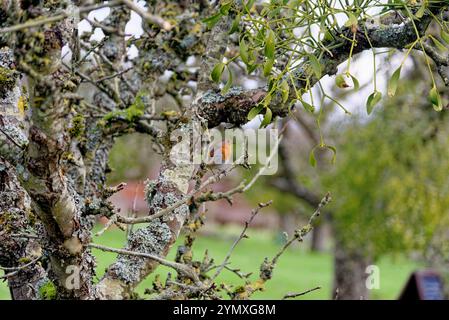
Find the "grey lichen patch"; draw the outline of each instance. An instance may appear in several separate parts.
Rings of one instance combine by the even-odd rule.
[[[274,266],[271,261],[269,261],[266,257],[260,267],[260,279],[261,279],[265,281],[269,280],[272,278]]]
[[[223,96],[221,93],[213,91],[214,90],[208,90],[202,97],[201,102],[205,104],[214,104],[221,103],[225,101],[229,98],[240,95],[240,94],[244,93],[244,89],[242,87],[234,86],[235,87],[231,87]]]
[[[16,160],[22,155],[21,150],[28,145],[28,138],[19,126],[19,123],[11,116],[3,116],[1,121],[3,134],[0,137],[0,153],[3,155],[8,157],[8,159],[12,159]]]
[[[188,189],[188,184],[194,169],[194,166],[191,164],[186,164],[184,165],[180,165],[176,166],[172,169],[167,169],[163,171],[161,175],[161,179],[166,182],[167,185],[174,185],[179,191],[183,193],[187,193]]]
[[[4,117],[3,119],[3,123],[2,130],[3,130],[5,134],[7,134],[10,139],[14,140],[15,144],[16,144],[21,147],[25,147],[28,143],[28,139],[27,137],[21,129],[16,121],[11,121],[8,117]]]
[[[117,46],[115,42],[110,41],[106,41],[102,49],[103,49],[103,53],[110,59],[114,59],[116,57],[121,55],[122,53],[119,46]]]
[[[19,77],[19,73],[13,69],[13,59],[12,55],[11,50],[3,48],[0,51],[0,114],[3,115],[17,116],[20,114],[19,105],[20,98],[22,94],[22,90],[18,84]]]
[[[98,198],[91,199],[89,198],[85,199],[85,203],[84,212],[85,215],[103,215],[109,218],[111,214],[110,212],[100,211],[103,209],[102,200]]]
[[[173,191],[167,191],[174,188],[166,187],[166,192],[161,192],[158,188],[158,184],[154,181],[148,180],[146,184],[145,193],[145,198],[148,204],[151,209],[152,213],[156,213],[160,210],[174,205],[180,201],[182,198]],[[188,212],[188,205],[182,205],[177,208],[171,213],[167,214],[162,217],[163,221],[172,220],[174,217],[179,216],[183,219],[187,216]]]
[[[376,43],[376,46],[394,47],[399,48],[403,47],[408,44],[411,40],[416,37],[416,31],[413,22],[407,22],[396,24],[391,24],[389,23],[385,24],[381,22],[379,23],[371,23],[369,20],[365,25],[369,34],[370,38],[372,42]],[[431,20],[428,15],[422,19],[418,27],[417,25],[418,31],[421,29],[426,29]]]
[[[168,225],[161,221],[157,220],[152,222],[145,228],[139,229],[130,235],[127,249],[136,252],[145,253],[155,255],[161,255],[172,240],[172,234]],[[112,266],[110,271],[119,279],[127,284],[135,284],[141,279],[141,275],[147,268],[148,258],[135,256],[123,255],[119,255],[116,263]]]
[[[145,191],[144,189],[145,194],[145,198],[148,204],[152,203],[153,200],[152,200],[156,191],[157,182],[153,180],[147,180],[145,183]]]
[[[168,207],[172,206],[180,201],[181,199],[173,194],[174,193],[168,193],[164,195],[158,194],[157,194],[155,198],[155,203],[164,203],[166,207]],[[182,205],[174,210],[171,214],[167,214],[162,217],[164,221],[172,220],[174,217],[181,216],[181,218],[185,218],[186,217],[188,212],[188,208],[186,205]]]
[[[86,202],[85,198],[77,193],[73,186],[74,182],[69,179],[68,191],[74,202],[76,207],[74,214],[74,219],[76,220],[80,227],[75,229],[75,231],[72,235],[72,238],[80,239],[78,240],[82,243],[89,243],[91,239],[91,234],[90,230],[92,230],[96,222],[96,218],[94,216],[84,215],[83,214],[86,210]]]
[[[12,234],[23,233],[34,233],[38,225],[31,223],[31,217],[30,199],[19,183],[14,173],[14,169],[5,161],[0,158],[0,265],[12,267],[18,262],[23,263],[25,259],[34,255],[29,251],[25,251],[26,247],[32,242],[26,239],[11,237]]]
[[[381,25],[376,30],[379,37],[379,38],[384,40],[385,41],[389,41],[398,39],[398,36],[406,36],[407,31],[412,32],[414,31],[412,29],[408,30],[407,26],[404,24],[401,25],[387,25],[389,26]]]
[[[194,35],[190,34],[185,37],[180,41],[179,45],[182,50],[191,50],[194,46],[198,44],[198,37]]]
[[[86,144],[87,148],[86,155],[84,158],[85,163],[87,164],[88,170],[87,169],[88,180],[92,181],[95,185],[96,189],[100,191],[104,188],[106,180],[106,173],[108,170],[108,163],[109,153],[112,147],[113,143],[113,138],[109,137],[109,138],[102,137],[96,129],[91,129],[93,130],[86,133],[88,143]]]
[[[150,74],[153,73],[162,73],[175,61],[179,61],[179,59],[173,54],[169,52],[161,52],[161,50],[154,49],[150,49],[150,51],[143,53],[141,58],[139,62],[142,69]]]
[[[7,47],[2,47],[4,48],[0,48],[0,67],[6,68],[10,68],[11,65],[14,59],[12,50]]]
[[[224,102],[225,100],[224,96],[212,90],[208,90],[202,97],[202,102],[206,104],[214,104]]]
[[[304,84],[305,84],[303,77],[303,76],[306,72],[306,68],[303,66],[298,66],[298,67],[294,69],[291,73],[292,73],[292,77],[294,80],[294,84],[297,89],[299,89],[304,88]]]

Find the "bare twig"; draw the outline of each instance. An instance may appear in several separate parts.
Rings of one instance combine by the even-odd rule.
[[[234,242],[226,256],[224,260],[220,265],[216,271],[212,278],[212,281],[218,277],[218,276],[225,267],[227,264],[235,248],[241,240],[247,237],[246,232],[249,226],[255,217],[259,212],[261,209],[271,205],[272,201],[271,200],[265,203],[259,203],[258,207],[257,208],[252,210],[252,212],[251,216],[248,221],[246,221],[243,229],[241,233],[237,239]]]
[[[188,194],[182,199],[174,204],[164,209],[159,210],[158,212],[150,216],[140,217],[134,218],[126,217],[119,215],[117,217],[117,222],[128,224],[147,223],[159,218],[172,212],[181,206],[191,201],[193,196],[198,192],[203,190],[209,185],[218,181],[223,177],[227,175],[230,171],[236,167],[236,165],[232,165],[230,168],[208,178],[199,188],[192,191]],[[193,199],[194,201],[201,202],[209,201],[212,199],[217,200],[225,198],[228,199],[233,194],[239,192],[243,192],[244,186],[239,184],[239,186],[224,193],[219,193],[200,196],[198,199]]]
[[[124,74],[133,69],[133,67],[132,67],[125,69],[114,74],[103,77],[96,80],[97,82],[101,82],[107,80],[113,79],[114,78],[119,77]]]
[[[96,237],[100,236],[106,231],[114,224],[117,222],[117,214],[114,214],[114,215],[110,217],[108,221],[102,229],[95,234]]]
[[[0,267],[0,269],[2,269],[6,271],[8,271],[15,270],[11,272],[0,277],[0,279],[6,279],[15,275],[20,271],[25,269],[33,265],[40,260],[41,257],[38,257],[33,260],[22,266],[10,268],[6,267]]]
[[[272,265],[275,265],[278,259],[293,242],[298,241],[302,241],[304,236],[313,230],[314,225],[314,221],[320,216],[322,208],[326,205],[331,201],[330,193],[328,192],[325,196],[320,202],[318,206],[314,212],[309,219],[308,224],[300,229],[296,230],[292,238],[286,242],[279,252],[274,257],[271,262]]]
[[[265,166],[262,167],[248,184],[244,187],[243,192],[245,192],[253,186],[254,184],[259,178],[266,170],[270,164],[275,155],[277,154],[278,150],[279,144],[283,137],[284,136],[280,135],[277,140],[275,145],[274,145],[268,158],[266,162]]]
[[[318,285],[317,287],[307,290],[303,292],[297,293],[289,293],[283,296],[282,300],[291,299],[289,298],[294,298],[305,295],[311,292],[321,289],[320,285],[319,287]]]
[[[170,23],[159,16],[151,14],[141,8],[133,2],[129,0],[122,0],[123,4],[127,6],[130,9],[134,11],[139,15],[146,21],[162,29],[167,31],[171,30],[173,26]]]
[[[4,33],[13,32],[29,28],[35,27],[60,21],[65,19],[73,15],[73,12],[66,11],[60,14],[54,16],[36,20],[31,20],[24,23],[0,29],[0,34]],[[112,7],[117,6],[122,4],[122,0],[114,0],[107,2],[102,2],[98,4],[78,8],[78,12],[81,13],[88,12],[107,7]]]
[[[131,212],[128,212],[128,217],[131,213],[131,217],[135,218],[137,215],[137,205],[138,189],[138,185],[136,185],[135,189],[134,196],[132,204],[132,208]],[[128,239],[131,234],[133,230],[134,224],[128,224],[126,230],[126,238]]]
[[[18,234],[11,234],[10,236],[13,238],[18,238],[35,239],[40,239],[40,237],[36,235],[30,234],[24,234],[20,233]]]
[[[320,214],[321,209],[331,200],[329,192],[321,201],[318,207],[312,215],[310,219],[308,224],[300,229],[296,230],[292,238],[285,243],[273,259],[269,260],[265,258],[260,267],[260,274],[259,278],[256,282],[252,283],[246,283],[242,290],[237,292],[227,292],[232,298],[245,299],[249,298],[253,293],[262,289],[264,283],[271,279],[273,275],[273,271],[279,258],[294,241],[302,241],[304,236],[310,232],[313,228],[313,222]]]
[[[187,277],[191,279],[196,283],[201,283],[196,272],[186,265],[170,261],[162,258],[156,255],[145,253],[138,252],[115,248],[105,246],[93,243],[89,243],[88,247],[97,249],[103,251],[116,253],[124,255],[136,256],[151,259],[156,261],[162,265],[169,267],[173,269]]]

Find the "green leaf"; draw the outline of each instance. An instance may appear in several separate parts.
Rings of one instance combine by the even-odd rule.
[[[350,87],[346,82],[345,76],[342,74],[338,74],[335,79],[335,83],[338,88],[346,88]]]
[[[226,94],[224,93],[228,92],[232,85],[233,81],[233,75],[231,69],[227,66],[226,65],[228,72],[228,78],[226,83],[222,90],[222,94]]]
[[[431,35],[430,36],[430,37],[437,48],[442,51],[446,51],[448,50],[446,46],[445,46],[437,39]]]
[[[239,45],[240,55],[241,60],[247,65],[249,65],[249,60],[248,47],[244,38],[242,38]]]
[[[424,2],[416,13],[415,15],[418,19],[422,18],[425,12],[426,8],[426,3]]]
[[[253,71],[257,69],[258,65],[256,64],[248,64],[247,66],[247,70],[248,74],[252,73]]]
[[[400,67],[396,69],[392,75],[388,84],[388,96],[392,97],[393,96],[395,95],[397,89],[398,83],[398,81],[400,77],[401,67],[403,66],[400,66]]]
[[[264,97],[263,102],[263,104],[267,109],[270,104],[272,99],[272,93],[270,92]]]
[[[274,59],[275,49],[275,35],[272,29],[268,30],[266,39],[265,40],[265,52],[264,50],[265,56],[269,59]]]
[[[264,64],[263,69],[263,73],[265,77],[268,77],[271,73],[272,68],[274,64],[274,59],[268,59]]]
[[[223,15],[227,16],[229,13],[229,11],[232,5],[232,1],[228,1],[223,3],[222,4],[220,8],[220,13]]]
[[[320,63],[318,59],[315,55],[309,54],[308,56],[310,64],[314,73],[316,77],[316,78],[320,79],[321,77],[321,67]]]
[[[348,27],[357,26],[358,22],[357,18],[354,14],[350,12],[346,12],[347,16],[348,14],[348,19],[345,23],[344,26]]]
[[[432,104],[434,109],[437,111],[441,111],[443,108],[442,101],[436,86],[432,86],[434,87],[430,90],[429,97],[429,99]]]
[[[317,162],[315,157],[314,150],[315,152],[315,148],[313,148],[310,153],[309,158],[309,162],[312,167],[316,167]]]
[[[250,121],[256,117],[264,107],[262,105],[258,105],[254,107],[249,111],[247,118]]]
[[[313,113],[315,110],[314,106],[308,103],[303,100],[301,100],[301,102],[306,111],[311,112],[309,113]]]
[[[221,78],[221,76],[224,70],[225,66],[225,64],[221,62],[215,65],[211,73],[211,78],[214,82],[219,83]]]
[[[280,86],[282,98],[282,102],[285,103],[287,102],[289,96],[289,92],[290,88],[288,84],[287,80],[285,80],[281,82]]]
[[[209,27],[207,28],[211,28],[213,27],[218,23],[222,16],[221,12],[216,13],[216,14],[204,19],[203,22],[204,23]]]
[[[323,40],[327,41],[331,41],[334,40],[334,36],[332,34],[329,30],[326,30],[324,33]]]
[[[249,13],[254,4],[256,0],[250,0],[248,1],[244,4],[244,6],[245,10]]]
[[[441,29],[440,34],[441,37],[443,41],[449,44],[449,33],[448,33]]]
[[[353,82],[354,90],[357,91],[358,91],[360,87],[358,79],[354,76],[350,74],[350,76]]]
[[[371,114],[372,111],[375,105],[380,101],[382,96],[381,92],[375,91],[368,97],[366,104],[367,111],[368,115]]]
[[[336,147],[329,145],[325,145],[324,147],[332,151],[333,152],[333,156],[331,160],[331,163],[334,164],[336,160],[337,152],[337,151]]]
[[[268,15],[270,12],[271,11],[269,6],[264,6],[262,10],[260,12],[260,16],[264,17]]]
[[[271,123],[272,117],[272,112],[270,108],[266,108],[266,111],[262,122],[261,123],[260,127],[262,128],[265,127]]]
[[[241,16],[239,15],[237,15],[233,21],[233,22],[229,31],[229,34],[232,34],[238,31],[239,31]]]

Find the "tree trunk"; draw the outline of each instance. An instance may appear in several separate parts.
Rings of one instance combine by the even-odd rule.
[[[25,237],[16,236],[25,230],[38,234],[42,227],[39,223],[34,223],[30,222],[31,213],[30,206],[30,200],[24,189],[20,187],[20,185],[13,173],[14,169],[8,164],[0,158],[0,264],[5,270],[5,275],[10,291],[12,300],[20,300],[41,299],[43,290],[41,288],[48,285],[48,280],[46,272],[40,263],[32,263],[33,260],[41,257],[42,253],[42,248],[36,240]],[[22,267],[27,263],[30,265],[26,268]]]
[[[291,214],[293,213],[289,212],[280,215],[280,230],[281,232],[285,232],[289,235],[295,234],[294,233],[297,225],[296,218],[296,214]]]
[[[313,252],[324,252],[325,250],[326,229],[326,226],[322,223],[318,223],[314,228],[312,231],[312,235],[311,239],[310,250]]]
[[[369,259],[362,255],[361,252],[356,250],[345,248],[340,241],[336,239],[334,258],[334,282],[333,297],[339,300],[352,300],[369,299],[369,291],[366,285],[366,279],[368,275],[366,272],[366,268],[370,263]]]

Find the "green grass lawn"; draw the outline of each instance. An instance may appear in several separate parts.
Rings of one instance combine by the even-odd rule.
[[[267,283],[265,291],[256,293],[252,298],[259,299],[278,299],[288,292],[300,292],[320,285],[321,289],[301,297],[301,299],[330,299],[332,287],[332,268],[333,262],[331,253],[310,253],[302,246],[297,246],[288,250],[281,258],[274,272],[273,279]],[[237,247],[231,259],[231,267],[238,267],[244,272],[254,272],[253,278],[256,278],[260,264],[265,257],[271,257],[278,251],[279,245],[275,243],[272,236],[265,232],[250,230],[250,238],[242,241]],[[380,289],[371,291],[371,299],[395,299],[398,295],[409,275],[418,265],[403,258],[384,258],[378,265],[380,269]],[[199,237],[195,243],[195,249],[196,259],[201,260],[205,250],[209,249],[209,255],[219,263],[223,260],[233,241],[232,237],[227,236],[238,234],[238,229],[232,228],[221,229],[219,235],[228,235],[225,237]],[[124,234],[116,229],[105,233],[99,238],[94,238],[95,242],[118,248],[122,247],[124,242]],[[116,254],[100,252],[95,250],[98,265],[97,276],[101,277],[105,269],[114,259]],[[218,280],[228,283],[241,284],[241,279],[231,272],[224,270]],[[142,297],[145,288],[151,287],[153,277],[149,277],[138,287],[138,292]],[[0,283],[0,299],[9,299],[9,291],[5,283]],[[165,275],[169,269],[161,267],[157,270],[161,275]],[[175,250],[171,251],[169,258],[173,259]]]

